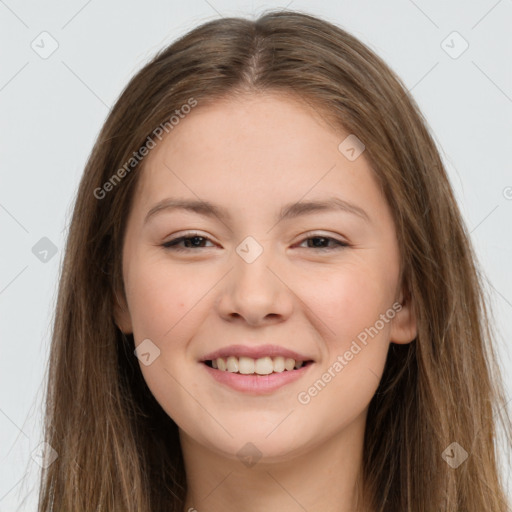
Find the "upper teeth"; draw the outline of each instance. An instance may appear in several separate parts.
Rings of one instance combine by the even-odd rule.
[[[281,356],[271,357],[266,357],[255,359],[243,356],[239,358],[232,356],[225,358],[218,358],[212,361],[212,367],[224,371],[228,371],[233,373],[252,374],[266,375],[275,372],[281,372],[285,370],[291,371],[295,368],[297,369],[302,366],[303,361],[296,361],[292,358],[285,358]]]

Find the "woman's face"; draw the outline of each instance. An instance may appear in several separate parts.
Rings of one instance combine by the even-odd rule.
[[[123,254],[123,271],[127,301],[124,308],[116,308],[116,321],[123,332],[133,332],[142,373],[156,400],[181,429],[181,435],[208,450],[229,458],[241,457],[253,444],[265,461],[285,460],[346,433],[363,430],[368,405],[378,386],[390,342],[407,343],[415,337],[415,325],[409,304],[400,305],[399,252],[390,209],[379,189],[360,145],[349,133],[336,132],[324,124],[314,112],[289,97],[272,94],[250,94],[236,99],[196,108],[147,156],[128,221]],[[214,352],[225,349],[226,372],[205,363]],[[310,361],[297,370],[281,369],[293,351],[296,360]],[[168,206],[171,201],[202,203],[202,208],[191,209]]]

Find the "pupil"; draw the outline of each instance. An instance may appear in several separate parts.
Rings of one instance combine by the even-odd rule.
[[[314,237],[311,239],[313,242],[313,246],[316,247],[322,246],[326,239],[325,237]],[[320,243],[316,243],[319,241],[321,241]]]
[[[191,246],[191,242],[192,240],[196,242],[199,240],[197,239],[202,239],[202,237],[198,236],[193,236],[195,237],[190,237],[185,240],[185,243],[187,247],[189,247]],[[193,243],[192,246],[196,247],[195,243],[194,245]]]

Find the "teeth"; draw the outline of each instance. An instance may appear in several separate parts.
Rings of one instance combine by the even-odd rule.
[[[289,371],[293,370],[295,366],[295,360],[291,358],[286,358],[284,362],[285,366],[285,369]]]
[[[237,358],[233,357],[228,357],[226,363],[227,371],[234,373],[238,372],[239,370],[239,363]]]
[[[212,367],[224,371],[228,371],[232,373],[238,373],[247,375],[251,374],[266,375],[270,374],[274,372],[279,373],[285,370],[290,371],[303,367],[303,361],[296,361],[292,358],[285,358],[281,356],[271,357],[266,357],[255,359],[243,356],[239,358],[232,356],[225,358],[218,358],[212,361]]]
[[[276,372],[281,372],[285,370],[285,366],[284,357],[280,356],[278,356],[273,358],[273,364],[275,373]]]
[[[250,374],[254,373],[255,369],[255,360],[251,358],[245,357],[240,357],[239,360],[239,372],[242,374]]]
[[[260,358],[256,360],[255,365],[255,373],[259,374],[260,375],[267,375],[273,372],[274,368],[273,367],[273,362],[272,358],[268,357],[263,357],[265,358]]]

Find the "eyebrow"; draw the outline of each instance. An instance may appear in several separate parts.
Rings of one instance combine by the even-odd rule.
[[[278,222],[317,212],[342,211],[350,213],[358,216],[370,223],[370,219],[365,210],[340,198],[335,197],[331,197],[324,200],[315,200],[301,201],[284,205],[281,209],[275,220]],[[146,215],[144,222],[145,223],[152,217],[159,212],[179,209],[192,212],[207,217],[216,217],[224,221],[230,221],[232,217],[228,210],[225,208],[207,201],[167,198],[160,201],[150,209]]]

